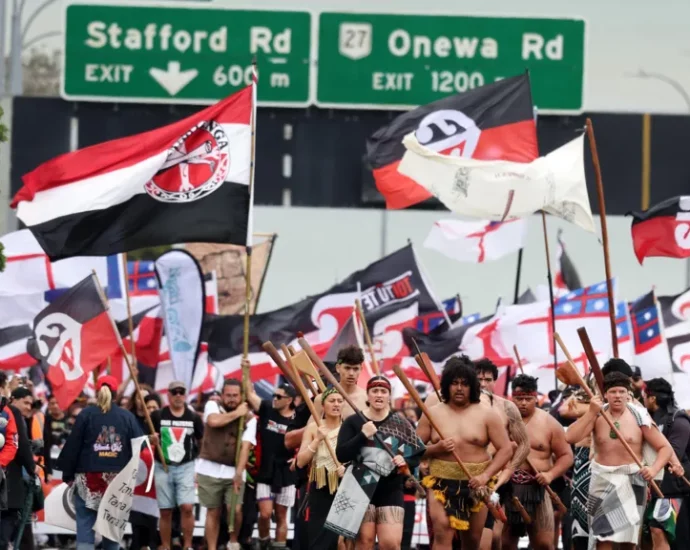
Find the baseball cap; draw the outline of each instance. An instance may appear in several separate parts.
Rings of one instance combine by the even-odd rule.
[[[168,387],[168,391],[171,391],[177,389],[182,389],[186,391],[187,389],[185,384],[181,381],[174,381],[170,383]]]
[[[109,387],[111,391],[115,392],[118,388],[118,381],[114,376],[110,375],[105,375],[98,378],[97,383],[97,390],[100,390],[104,385]]]

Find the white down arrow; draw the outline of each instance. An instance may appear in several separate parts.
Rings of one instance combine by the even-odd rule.
[[[191,69],[183,71],[180,70],[181,66],[180,62],[174,61],[168,62],[167,70],[152,67],[149,71],[150,76],[157,82],[172,96],[174,96],[195,78],[198,74],[197,69]]]

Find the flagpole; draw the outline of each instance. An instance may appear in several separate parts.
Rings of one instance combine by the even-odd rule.
[[[246,401],[246,387],[250,382],[250,373],[247,364],[249,350],[249,339],[251,308],[251,297],[252,293],[251,282],[252,260],[254,187],[256,143],[257,91],[258,79],[256,57],[252,61],[252,87],[251,130],[249,187],[249,206],[247,226],[245,285],[245,302],[244,315],[243,338],[242,389],[241,388],[242,402]],[[236,449],[235,464],[239,463],[242,444],[242,435],[244,431],[245,417],[240,417],[238,425],[238,432]],[[234,533],[235,513],[238,494],[233,490],[231,498],[231,506],[228,523],[228,533]]]
[[[600,165],[592,123],[590,118],[586,118],[586,127],[595,174],[599,206],[605,269],[610,321],[612,346],[613,354],[615,358],[619,358],[616,321],[616,313],[613,292],[613,284],[611,273],[605,203],[603,184]]]
[[[522,264],[523,256],[523,252],[524,248],[522,246],[519,250],[517,263],[516,274],[515,286],[514,295],[514,304],[518,304],[521,273]]]
[[[124,252],[121,254],[124,273],[124,286],[128,319],[128,324],[131,347],[131,357],[136,364],[136,353],[135,342],[133,332],[134,332],[133,319],[131,311],[131,304],[129,288],[128,259],[127,254],[128,253]]]
[[[262,233],[255,233],[254,236],[263,237],[268,237],[270,240],[270,248],[259,284],[254,302],[254,306],[252,310],[252,314],[255,314],[256,312],[263,287],[272,256],[274,247],[275,241],[277,237],[277,233],[268,234]]]
[[[555,305],[553,286],[548,238],[546,220],[546,214],[541,210],[543,232],[547,269],[547,281],[549,290],[550,310],[550,318],[552,337],[554,372],[555,387],[558,388],[558,379],[556,375],[557,365],[558,367],[556,338]]]
[[[437,298],[432,288],[433,284],[432,281],[415,251],[411,239],[408,238],[408,243],[411,247],[413,255],[418,266],[424,283],[427,285],[429,292],[437,307],[444,317],[449,329],[452,325],[452,322],[447,311],[441,302]]]
[[[134,373],[133,367],[124,345],[116,324],[110,312],[108,302],[95,270],[93,270],[92,275],[102,304],[105,310],[116,338],[121,352],[126,363],[135,386],[135,399],[139,399],[143,406],[144,402],[138,380]],[[144,405],[142,408],[147,425],[152,435],[156,434],[148,409]],[[162,449],[159,443],[156,447],[163,467],[166,472],[168,471]]]

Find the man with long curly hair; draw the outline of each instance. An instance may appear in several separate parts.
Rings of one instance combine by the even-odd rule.
[[[423,479],[423,483],[431,492],[434,497],[429,499],[429,507],[434,533],[434,550],[451,550],[455,531],[459,531],[463,548],[478,548],[488,512],[481,498],[492,491],[498,473],[511,458],[513,450],[507,432],[499,415],[490,408],[480,404],[480,387],[474,365],[466,355],[449,359],[444,366],[440,381],[442,401],[430,408],[429,412],[447,439],[441,439],[431,427],[426,415],[420,420],[417,430],[418,435],[427,446],[425,457],[429,458],[429,475]],[[472,479],[468,479],[453,457],[455,451],[471,473]],[[488,452],[491,444],[494,450],[493,456]]]

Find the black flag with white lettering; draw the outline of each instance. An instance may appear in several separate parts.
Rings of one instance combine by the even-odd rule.
[[[250,322],[250,360],[252,364],[252,379],[259,380],[275,374],[274,365],[262,351],[261,345],[269,340],[277,347],[284,343],[289,344],[297,338],[298,332],[303,333],[318,354],[324,357],[338,335],[351,317],[354,301],[359,295],[370,332],[374,335],[377,328],[376,322],[393,313],[416,305],[419,315],[437,311],[438,307],[419,270],[411,244],[358,271],[353,273],[343,281],[326,291],[275,311],[252,316]],[[243,339],[243,315],[221,316],[205,320],[205,332],[208,336],[209,360],[217,366],[226,377],[239,373]],[[358,296],[358,282],[361,292]]]

